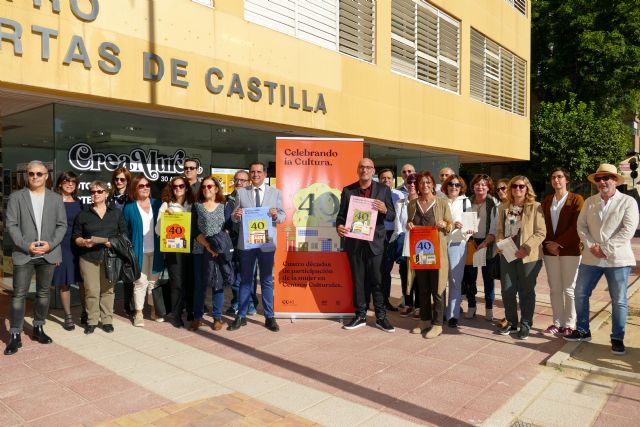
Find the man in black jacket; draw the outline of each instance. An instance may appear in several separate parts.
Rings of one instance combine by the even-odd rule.
[[[381,264],[384,253],[386,236],[384,221],[393,221],[396,217],[389,186],[379,184],[372,179],[375,172],[375,167],[372,159],[364,158],[358,164],[357,172],[359,177],[358,181],[344,188],[341,195],[340,206],[336,221],[337,232],[344,240],[343,248],[347,252],[351,269],[353,288],[353,303],[355,307],[355,318],[343,328],[350,330],[366,325],[366,288],[371,289],[376,315],[376,326],[386,332],[396,331],[387,319],[383,292],[381,286]],[[351,196],[356,196],[374,199],[373,208],[378,211],[373,240],[369,241],[346,237],[351,230],[345,226]]]

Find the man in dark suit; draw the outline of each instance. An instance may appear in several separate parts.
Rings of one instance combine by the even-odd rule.
[[[275,333],[280,329],[274,317],[273,306],[273,273],[276,236],[273,236],[273,245],[264,246],[252,249],[245,249],[244,227],[240,226],[237,246],[241,278],[239,293],[239,307],[235,320],[228,326],[228,330],[233,331],[238,329],[246,324],[246,317],[250,301],[255,268],[257,262],[259,269],[262,298],[265,320],[265,327]],[[274,224],[284,222],[286,214],[283,208],[283,201],[280,191],[266,184],[266,166],[260,162],[253,162],[249,168],[249,173],[251,185],[238,189],[237,194],[236,207],[232,216],[232,221],[238,223],[242,222],[243,209],[259,207],[269,208],[269,215]]]
[[[376,315],[376,326],[386,332],[396,331],[386,318],[385,302],[381,284],[381,264],[385,248],[386,233],[384,224],[384,220],[391,221],[395,220],[395,212],[389,187],[375,182],[372,178],[375,172],[375,167],[372,159],[364,158],[359,162],[357,170],[359,180],[343,189],[341,196],[339,211],[336,220],[337,233],[344,238],[344,249],[348,255],[351,270],[353,286],[353,303],[355,307],[355,318],[343,328],[350,330],[366,325],[366,288],[371,289]],[[373,241],[369,241],[345,237],[350,230],[345,226],[351,196],[356,196],[374,199],[372,207],[378,211]]]
[[[36,297],[34,309],[33,338],[44,345],[53,342],[44,332],[43,327],[48,313],[49,303],[49,289],[56,264],[61,263],[61,250],[60,245],[67,228],[67,219],[64,204],[61,196],[49,190],[45,186],[49,174],[45,166],[41,161],[32,161],[27,165],[28,187],[12,193],[9,198],[6,214],[7,229],[13,243],[12,256],[13,266],[13,292],[10,319],[10,339],[4,352],[5,355],[15,354],[22,345],[21,337],[24,321],[25,301],[34,271],[36,276]]]

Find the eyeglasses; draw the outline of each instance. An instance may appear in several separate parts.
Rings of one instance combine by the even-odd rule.
[[[149,183],[145,184],[139,184],[137,185],[137,189],[142,189],[146,188],[149,189],[151,188],[151,184]]]
[[[122,177],[118,177],[114,178],[114,181],[117,182],[126,182],[127,180],[126,178]]]
[[[206,185],[202,185],[202,187],[208,190],[210,190],[215,187],[217,187],[217,186],[212,184],[208,184]]]
[[[595,182],[599,182],[602,181],[607,182],[612,179],[614,179],[614,177],[609,175],[605,175],[607,176],[596,176],[594,179]]]
[[[248,182],[248,180],[246,179],[234,179],[234,182],[240,183],[244,182]]]
[[[505,186],[500,186],[502,187],[498,187],[497,190],[500,191],[506,191],[507,189],[507,187]]]
[[[416,185],[416,181],[407,181],[406,184],[407,186],[412,185]]]
[[[527,188],[528,187],[524,184],[511,184],[511,189],[516,189],[523,190]]]
[[[29,173],[28,171],[28,176],[31,177],[32,177],[36,176],[40,178],[41,177],[45,175],[46,175],[46,173],[40,172],[34,172],[30,171]]]
[[[76,185],[77,183],[76,181],[68,179],[64,179],[62,182],[62,184],[71,184]]]
[[[106,191],[101,189],[99,190],[90,190],[91,195],[93,195],[97,194],[101,195]]]
[[[429,180],[423,180],[419,182],[419,185],[433,185],[433,182]]]
[[[416,173],[412,170],[402,170],[401,173],[404,174],[411,174]]]
[[[449,182],[448,185],[450,187],[460,188],[461,186],[461,184],[459,183]]]
[[[172,186],[174,190],[177,189],[183,189],[185,188],[185,184],[176,184],[172,185]]]
[[[185,171],[196,170],[197,168],[198,167],[189,166],[185,166],[184,169]]]
[[[359,166],[358,168],[362,170],[372,170],[375,168],[372,166]]]

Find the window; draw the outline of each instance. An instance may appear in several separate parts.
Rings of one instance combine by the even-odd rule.
[[[374,61],[375,31],[375,0],[245,0],[245,19],[249,21],[321,46],[330,49],[338,51],[370,62]]]
[[[515,9],[521,13],[526,16],[527,14],[527,0],[506,0],[508,3],[512,5]]]
[[[391,69],[397,72],[417,79],[438,87],[458,93],[459,89],[460,22],[422,0],[393,0],[392,6],[391,39]]]
[[[526,115],[526,86],[527,66],[524,60],[486,37],[474,29],[471,29],[471,56],[470,75],[471,97],[491,105],[522,116]]]

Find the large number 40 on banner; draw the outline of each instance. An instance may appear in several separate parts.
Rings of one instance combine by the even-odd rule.
[[[440,269],[439,237],[437,227],[419,226],[410,230],[410,252],[411,268],[415,269]]]
[[[163,252],[175,252],[190,253],[191,212],[176,212],[171,214],[164,212],[160,219],[160,250]]]

